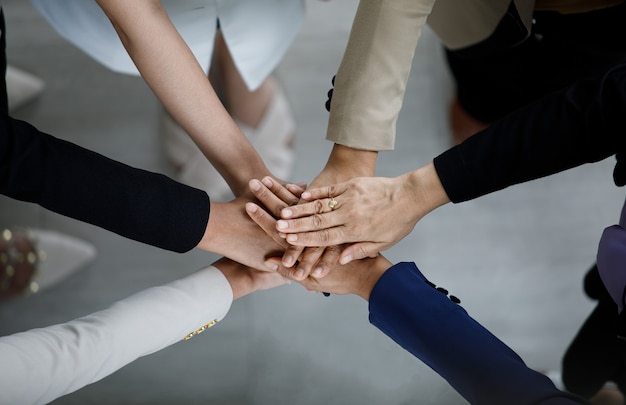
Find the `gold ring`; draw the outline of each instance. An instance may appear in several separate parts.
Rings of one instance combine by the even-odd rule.
[[[329,208],[332,210],[334,210],[336,208],[337,204],[337,200],[335,200],[332,196],[328,203]]]

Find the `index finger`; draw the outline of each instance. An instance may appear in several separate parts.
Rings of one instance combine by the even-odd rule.
[[[250,180],[249,185],[250,189],[256,198],[262,203],[264,207],[268,209],[273,216],[279,217],[282,209],[298,202],[298,197],[294,196],[292,193],[279,183],[268,177],[267,177],[260,181],[256,179]]]
[[[330,185],[317,188],[312,188],[303,192],[301,196],[301,199],[309,201],[325,198],[337,197],[346,191],[347,187],[346,183],[340,183],[338,184]]]

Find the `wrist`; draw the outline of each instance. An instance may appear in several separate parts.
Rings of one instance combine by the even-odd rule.
[[[242,265],[226,258],[221,258],[221,259],[212,264],[225,276],[230,285],[233,293],[233,300],[235,300],[251,293],[255,291],[253,280],[249,273],[248,269]]]
[[[219,254],[224,254],[222,247],[223,237],[223,232],[228,230],[227,228],[228,224],[224,223],[224,219],[228,216],[227,212],[228,208],[228,203],[220,203],[210,202],[209,216],[203,237],[202,238],[196,247],[202,250]]]
[[[450,202],[448,197],[432,162],[420,168],[400,176],[408,192],[412,194],[412,198],[415,203],[411,205],[419,210],[414,216],[421,218],[435,209]]]
[[[379,255],[375,258],[365,259],[361,260],[366,266],[361,282],[357,286],[355,293],[357,295],[368,301],[372,291],[382,275],[392,266],[391,262],[387,260],[384,256]]]
[[[375,172],[376,160],[378,155],[377,151],[362,150],[353,148],[339,144],[334,144],[326,166],[331,166],[344,176],[350,176],[346,180],[356,177],[369,177],[374,176]]]
[[[249,165],[244,166],[235,171],[236,176],[233,181],[229,185],[236,198],[246,194],[250,194],[249,183],[251,179],[261,179],[267,176],[275,178],[262,161],[259,160]]]

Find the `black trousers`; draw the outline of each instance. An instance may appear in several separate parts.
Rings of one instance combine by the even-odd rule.
[[[2,76],[2,80],[0,80],[0,112],[8,115],[8,99],[6,81],[6,70],[7,66],[6,51],[6,36],[5,21],[3,11],[0,6],[0,48],[1,46],[0,55],[0,73]]]
[[[562,14],[550,11],[535,11],[532,30],[526,39],[516,45],[506,46],[507,35],[519,39],[519,28],[512,33],[514,24],[501,24],[490,38],[471,47],[454,51],[446,50],[447,60],[457,88],[457,96],[461,105],[471,116],[485,123],[491,123],[516,109],[528,104],[555,90],[561,89],[582,78],[599,77],[626,57],[626,3],[614,7],[578,14]]]

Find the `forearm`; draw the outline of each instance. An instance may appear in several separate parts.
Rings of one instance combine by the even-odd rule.
[[[138,358],[162,349],[182,340],[187,336],[194,336],[196,332],[221,320],[229,310],[232,300],[232,290],[225,276],[214,267],[210,266],[189,276],[166,285],[145,290],[114,304],[108,309],[65,323],[0,338],[0,384],[2,395],[1,403],[20,404],[48,403],[57,398],[103,378]]]
[[[626,110],[626,66],[612,70],[603,80],[581,81],[564,91],[552,94],[532,104],[513,113],[457,146],[446,151],[434,160],[435,167],[448,196],[455,202],[466,201],[523,182],[546,176],[584,164],[598,161],[624,150],[626,127],[623,115]]]
[[[369,0],[360,0],[346,50],[336,76],[327,133],[327,139],[340,144],[358,149],[379,151],[393,149],[397,117],[401,107],[414,53],[420,34],[435,0],[385,0],[381,1]]]
[[[252,178],[258,178],[269,174],[260,157],[229,115],[220,101],[202,69],[189,48],[170,21],[159,1],[153,0],[145,0],[130,2],[119,0],[98,0],[99,4],[114,25],[125,47],[145,81],[175,119],[181,125],[238,195],[247,190],[247,182]]]
[[[36,203],[54,212],[98,226],[128,238],[172,251],[185,252],[195,247],[203,237],[209,216],[209,200],[205,192],[178,183],[164,176],[128,166],[91,151],[41,132],[27,123],[4,116],[0,119],[0,193],[19,200]]]
[[[393,340],[433,369],[445,379],[471,404],[586,404],[584,400],[558,390],[547,377],[528,368],[519,356],[468,315],[465,310],[428,282],[413,263],[399,263],[392,267],[379,279],[370,296],[370,321]]]

